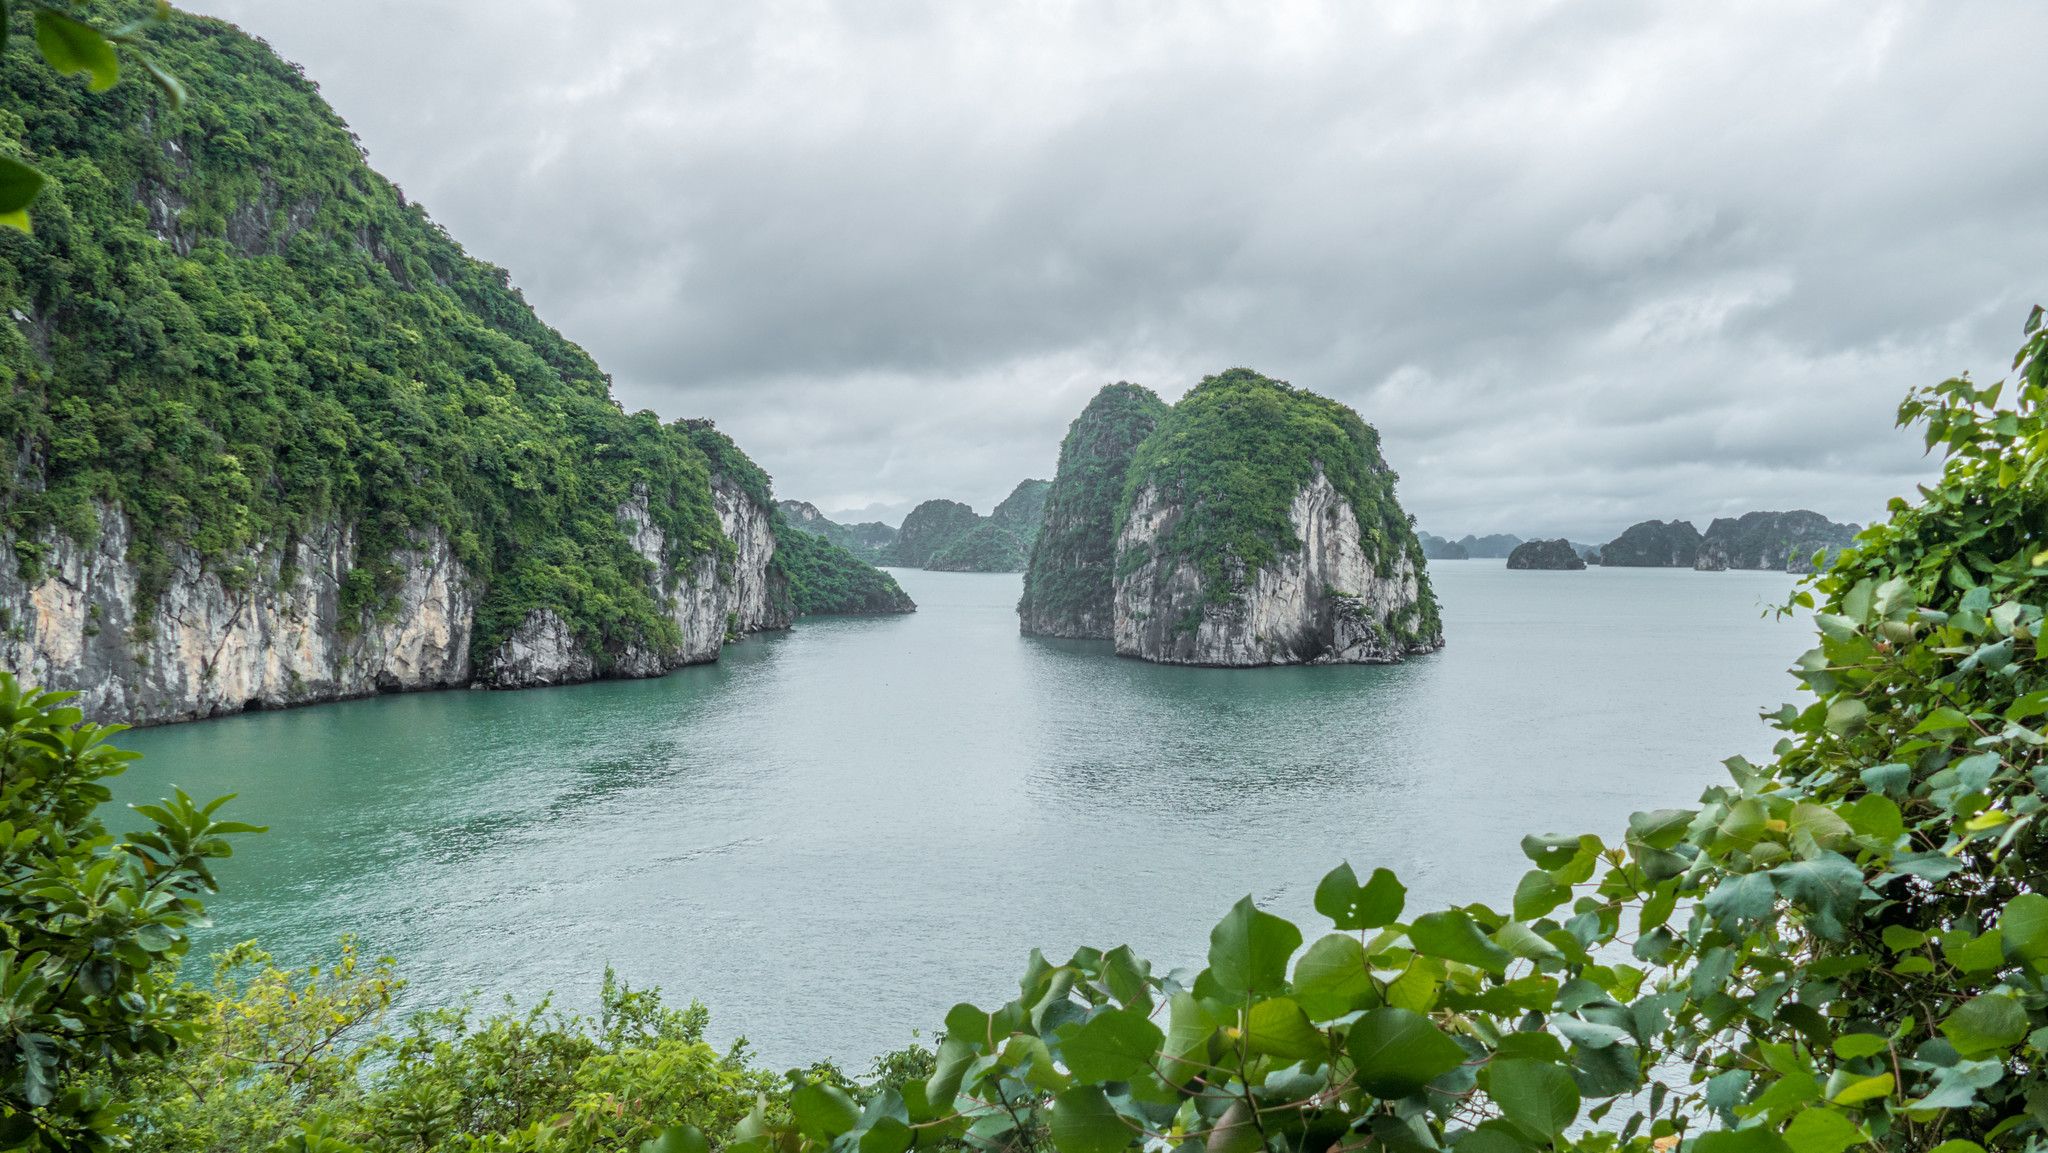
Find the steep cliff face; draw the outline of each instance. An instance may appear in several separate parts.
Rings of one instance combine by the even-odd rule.
[[[1715,518],[1702,540],[1694,564],[1702,572],[1732,569],[1766,570],[1802,573],[1811,571],[1816,553],[1832,554],[1851,545],[1860,528],[1854,524],[1837,523],[1807,509],[1788,512],[1751,512],[1739,518]]]
[[[1419,539],[1394,496],[1395,477],[1380,455],[1377,434],[1349,407],[1242,368],[1206,378],[1165,415],[1132,455],[1118,520],[1111,626],[1118,653],[1161,662],[1229,666],[1314,663],[1386,663],[1442,646],[1442,630]]]
[[[1665,522],[1652,520],[1632,525],[1618,537],[1600,548],[1601,563],[1605,567],[1694,567],[1702,540],[1692,522],[1680,520]]]
[[[1442,646],[1440,629],[1419,635],[1420,604],[1425,594],[1416,560],[1405,552],[1379,564],[1366,548],[1354,508],[1320,470],[1287,510],[1299,547],[1281,554],[1272,564],[1242,575],[1242,589],[1218,600],[1192,559],[1173,559],[1164,547],[1184,512],[1149,484],[1135,496],[1118,539],[1117,555],[1137,561],[1115,581],[1114,638],[1117,653],[1165,663],[1223,666],[1342,663],[1389,663]]]
[[[155,724],[390,692],[481,685],[509,688],[564,684],[606,676],[649,676],[716,658],[724,641],[740,634],[789,626],[788,600],[770,563],[776,546],[767,511],[744,494],[720,485],[712,496],[733,549],[730,560],[705,554],[680,573],[666,559],[666,543],[642,496],[619,511],[622,528],[649,565],[653,584],[676,629],[672,646],[631,646],[611,654],[552,609],[535,610],[478,664],[471,655],[480,590],[441,535],[432,534],[386,557],[396,585],[374,608],[348,613],[343,587],[363,557],[352,529],[332,526],[294,536],[278,548],[257,548],[227,564],[174,546],[166,575],[152,601],[133,557],[131,520],[114,506],[98,506],[100,530],[88,544],[53,532],[37,543],[33,580],[25,578],[15,541],[0,541],[0,665],[45,688],[76,691],[94,715],[133,724]]]
[[[188,548],[172,548],[167,578],[152,610],[143,600],[141,575],[130,559],[131,523],[121,511],[101,504],[97,537],[88,544],[51,532],[40,543],[37,580],[24,580],[14,541],[0,541],[0,601],[9,617],[0,631],[0,664],[43,687],[79,691],[81,705],[94,715],[130,723],[159,723],[390,691],[460,686],[471,681],[472,582],[441,536],[429,535],[389,558],[401,576],[381,610],[344,614],[343,583],[360,558],[354,532],[334,526],[295,536],[280,549],[252,551],[231,565],[206,564]]]
[[[771,511],[721,476],[712,478],[712,499],[723,533],[732,546],[731,557],[707,552],[680,569],[643,490],[618,509],[617,518],[635,552],[646,562],[654,597],[675,631],[659,643],[639,642],[608,653],[598,638],[578,635],[554,609],[536,609],[493,653],[480,672],[480,681],[504,689],[573,683],[600,677],[652,677],[717,658],[725,642],[749,633],[789,627],[793,620],[783,574],[771,564],[777,545]]]
[[[1168,408],[1153,392],[1135,384],[1121,382],[1103,387],[1070,426],[1061,446],[1057,472],[1046,496],[1039,535],[1032,548],[1018,610],[1022,634],[1072,638],[1110,638],[1113,633],[1114,569],[1118,535],[1117,511],[1136,447],[1153,431]]]

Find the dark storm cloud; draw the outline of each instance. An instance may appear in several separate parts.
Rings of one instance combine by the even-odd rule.
[[[834,509],[898,510],[931,495],[989,505],[1025,475],[1049,476],[1063,428],[1099,383],[1131,378],[1174,397],[1204,373],[1243,363],[1350,402],[1380,428],[1407,506],[1436,531],[1566,532],[1595,539],[1637,519],[1801,506],[1864,521],[1930,469],[1890,414],[1903,391],[1965,369],[1999,376],[2028,305],[2048,291],[2048,80],[2025,54],[2048,34],[2048,9],[2028,3],[1240,3],[654,2],[205,0],[307,67],[389,174],[480,256],[508,266],[544,315],[606,364],[628,406],[715,418],[776,476],[779,491]]]

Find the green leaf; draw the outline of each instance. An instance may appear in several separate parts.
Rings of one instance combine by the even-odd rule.
[[[1540,868],[1548,870],[1559,868],[1571,862],[1579,853],[1582,839],[1578,836],[1552,835],[1542,836],[1528,835],[1521,840],[1522,852]]]
[[[1506,1118],[1537,1137],[1548,1140],[1557,1138],[1576,1120],[1581,1104],[1579,1091],[1569,1071],[1555,1064],[1530,1060],[1496,1060],[1487,1069],[1487,1092]]]
[[[1062,1153],[1114,1153],[1129,1146],[1136,1136],[1134,1130],[1121,1119],[1100,1088],[1089,1084],[1078,1084],[1057,1094],[1054,1099],[1049,1128],[1055,1147]]]
[[[1793,862],[1773,868],[1770,873],[1782,894],[1808,911],[1814,931],[1824,938],[1839,939],[1846,921],[1853,913],[1865,890],[1862,870],[1852,861],[1838,853],[1826,852],[1813,859]]]
[[[1513,898],[1513,916],[1521,920],[1533,920],[1547,915],[1571,898],[1571,887],[1558,881],[1546,870],[1535,869],[1526,874],[1517,885]]]
[[[1251,1052],[1298,1061],[1328,1058],[1330,1048],[1327,1037],[1312,1025],[1300,1005],[1286,997],[1254,1002],[1247,1013],[1245,1039]]]
[[[2001,1051],[2016,1044],[2027,1035],[2029,1028],[2027,1013],[2018,1000],[2004,994],[1987,994],[1967,1002],[1942,1022],[1940,1029],[1959,1053],[1966,1058]]]
[[[1798,1114],[1784,1133],[1784,1141],[1794,1153],[1842,1153],[1853,1145],[1864,1143],[1868,1138],[1857,1124],[1840,1113],[1824,1108],[1817,1107],[1807,1109]]]
[[[99,92],[111,88],[119,79],[119,63],[113,46],[97,29],[81,21],[47,9],[38,9],[35,14],[36,43],[45,60],[62,75],[86,74],[90,91]]]
[[[1348,1040],[1348,1051],[1355,1065],[1358,1083],[1373,1095],[1383,1098],[1400,1098],[1415,1093],[1432,1080],[1460,1066],[1467,1059],[1465,1050],[1420,1014],[1397,1008],[1383,1008],[1369,1011],[1353,1025]]]
[[[1725,876],[1707,896],[1703,903],[1706,912],[1725,927],[1734,927],[1745,921],[1761,920],[1769,915],[1775,905],[1776,888],[1769,876],[1760,872]]]
[[[1362,930],[1382,927],[1398,919],[1404,906],[1406,891],[1394,873],[1384,868],[1375,869],[1367,884],[1360,886],[1350,865],[1346,862],[1333,869],[1319,884],[1313,900],[1317,911],[1330,918],[1337,929]]]
[[[37,169],[17,159],[0,156],[0,214],[23,212],[35,199],[47,182],[47,177]]]
[[[1419,953],[1475,966],[1498,974],[1504,972],[1513,959],[1512,954],[1495,944],[1483,934],[1468,914],[1456,909],[1419,916],[1407,931],[1409,939]]]
[[[950,1109],[957,1095],[966,1068],[976,1059],[976,1048],[965,1038],[949,1035],[940,1044],[933,1073],[926,1083],[927,1100],[932,1109],[941,1113]]]
[[[710,1153],[709,1143],[702,1132],[694,1125],[682,1124],[667,1128],[656,1138],[641,1142],[638,1153]]]
[[[1633,839],[1652,848],[1663,850],[1670,850],[1683,840],[1688,827],[1697,814],[1692,810],[1670,809],[1633,813],[1629,819],[1630,834]]]
[[[1285,984],[1288,963],[1303,941],[1299,930],[1288,921],[1257,909],[1249,896],[1243,897],[1212,931],[1209,955],[1209,974],[1219,990],[1240,1002],[1255,994],[1279,991]]]
[[[886,1115],[879,1118],[859,1137],[859,1153],[903,1153],[913,1144],[915,1135],[907,1123],[893,1116]]]
[[[831,1085],[812,1083],[803,1086],[790,1094],[789,1107],[801,1133],[814,1140],[826,1142],[855,1128],[860,1116],[859,1107],[845,1092]]]
[[[1313,943],[1296,964],[1293,979],[1293,991],[1296,1000],[1313,1020],[1328,1020],[1360,1008],[1369,1007],[1376,998],[1376,990],[1369,971],[1363,946],[1353,937],[1331,933]]]
[[[1833,1095],[1832,1100],[1841,1105],[1854,1105],[1887,1097],[1892,1093],[1895,1085],[1894,1074],[1883,1073],[1851,1082]]]
[[[1761,1127],[1737,1130],[1721,1130],[1702,1134],[1693,1146],[1693,1153],[1789,1153],[1789,1147],[1778,1134]]]
[[[2000,914],[1998,925],[2006,955],[2019,962],[2048,961],[2048,896],[2036,893],[2022,893],[2011,899]]]
[[[1060,1056],[1074,1076],[1083,1081],[1127,1081],[1149,1068],[1164,1042],[1164,1034],[1143,1012],[1133,1009],[1110,1009],[1099,1012],[1066,1034],[1060,1043]]]
[[[1838,1057],[1851,1060],[1874,1055],[1888,1051],[1890,1047],[1888,1039],[1878,1034],[1860,1033],[1850,1033],[1837,1037],[1833,1043],[1833,1050]]]

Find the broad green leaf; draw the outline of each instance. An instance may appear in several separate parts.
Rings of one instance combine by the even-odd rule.
[[[1272,993],[1284,988],[1289,960],[1302,943],[1300,931],[1288,921],[1256,908],[1249,896],[1243,897],[1210,933],[1209,972],[1218,989],[1240,1003],[1255,993]]]
[[[1702,1134],[1692,1147],[1694,1153],[1789,1153],[1789,1147],[1778,1134],[1766,1128],[1761,1127],[1737,1130],[1719,1130]]]
[[[1941,1023],[1941,1031],[1960,1054],[1967,1058],[2004,1050],[2018,1043],[2029,1031],[2028,1017],[2024,1008],[2016,998],[2002,994],[1987,994],[1965,1003]]]
[[[1347,1043],[1359,1084],[1376,1097],[1394,1099],[1413,1094],[1431,1081],[1466,1062],[1466,1051],[1421,1014],[1398,1008],[1383,1008],[1370,1011],[1353,1024]]]
[[[800,1131],[814,1140],[828,1142],[842,1133],[850,1132],[859,1122],[860,1108],[845,1092],[832,1085],[810,1083],[789,1094],[789,1109]]]
[[[693,1125],[684,1124],[667,1128],[658,1137],[642,1142],[639,1147],[639,1153],[710,1153],[709,1143],[702,1132]]]
[[[1199,1065],[1206,1062],[1206,1049],[1220,1024],[1200,1001],[1190,993],[1184,991],[1174,994],[1169,1004],[1170,1022],[1162,1052],[1167,1059],[1163,1068],[1169,1082],[1177,1085],[1184,1084],[1200,1070]]]
[[[1369,1007],[1377,999],[1374,983],[1368,970],[1363,946],[1354,938],[1341,934],[1329,934],[1312,943],[1296,964],[1293,979],[1294,998],[1313,1020],[1327,1020],[1361,1008]]]
[[[119,63],[113,46],[97,29],[81,21],[47,9],[38,9],[35,14],[35,32],[38,49],[50,66],[63,75],[86,74],[90,91],[99,92],[111,88],[119,79]]]
[[[1114,1153],[1131,1145],[1138,1134],[1122,1120],[1099,1087],[1091,1084],[1078,1084],[1057,1094],[1054,1099],[1049,1127],[1055,1147],[1062,1153]]]
[[[1580,837],[1553,834],[1542,836],[1529,835],[1523,838],[1521,844],[1524,854],[1541,869],[1550,870],[1558,869],[1572,861],[1579,853],[1582,846]]]
[[[1137,957],[1128,945],[1117,947],[1104,955],[1101,967],[1104,981],[1112,996],[1127,1007],[1143,1007],[1149,1010],[1152,1003],[1150,986],[1148,982],[1149,965]]]
[[[1143,1012],[1133,1009],[1108,1009],[1097,1013],[1080,1026],[1070,1026],[1060,1043],[1060,1056],[1075,1078],[1084,1081],[1127,1081],[1151,1066],[1164,1041],[1164,1034]]]
[[[1337,929],[1362,930],[1382,927],[1398,919],[1405,904],[1406,889],[1391,871],[1384,868],[1375,869],[1367,884],[1360,886],[1350,865],[1346,862],[1334,869],[1319,883],[1314,900],[1317,911],[1330,918]]]
[[[859,1137],[859,1153],[904,1153],[914,1141],[915,1135],[909,1125],[896,1117],[886,1115],[879,1118]]]
[[[966,1039],[949,1035],[940,1044],[933,1073],[926,1083],[927,1100],[933,1109],[941,1112],[950,1109],[957,1095],[964,1072],[976,1057],[976,1049]]]
[[[1890,1047],[1888,1039],[1878,1034],[1862,1033],[1850,1033],[1837,1037],[1833,1043],[1833,1049],[1837,1056],[1847,1060],[1851,1060],[1886,1052]]]
[[[1542,1139],[1555,1139],[1576,1120],[1581,1103],[1579,1091],[1569,1071],[1555,1064],[1529,1060],[1495,1060],[1487,1069],[1487,1093],[1508,1120]]]
[[[1854,1105],[1887,1097],[1892,1093],[1895,1084],[1894,1075],[1889,1072],[1850,1082],[1831,1098],[1836,1103],[1844,1105]]]
[[[47,178],[37,169],[17,159],[0,156],[0,214],[14,213],[24,211],[37,196],[47,182]]]
[[[1706,912],[1725,927],[1733,928],[1743,922],[1761,920],[1770,914],[1776,902],[1776,888],[1769,876],[1760,872],[1725,876],[1707,896],[1703,903]]]
[[[1513,916],[1520,920],[1532,920],[1546,916],[1571,898],[1571,887],[1558,881],[1546,870],[1536,869],[1526,874],[1518,884],[1514,893],[1512,906]]]
[[[2025,962],[2048,961],[2048,896],[2036,893],[2022,893],[2011,899],[2000,914],[1998,925],[2005,954],[2016,961]]]
[[[1857,1124],[1842,1114],[1822,1107],[1816,1107],[1800,1112],[1784,1132],[1784,1141],[1794,1153],[1843,1153],[1852,1146],[1864,1143],[1868,1138]]]
[[[1847,921],[1866,890],[1862,870],[1852,861],[1838,853],[1826,852],[1814,859],[1790,862],[1772,869],[1770,874],[1783,895],[1808,911],[1815,932],[1827,939],[1839,938]]]
[[[1481,931],[1468,914],[1457,909],[1418,916],[1408,930],[1409,939],[1419,953],[1471,965],[1496,973],[1503,973],[1514,958],[1511,953],[1495,944]]]
[[[1633,813],[1629,819],[1630,834],[1633,839],[1652,848],[1666,850],[1674,848],[1684,837],[1687,829],[1697,814],[1692,810],[1670,809]]]
[[[1253,1002],[1247,1014],[1245,1036],[1247,1046],[1256,1053],[1298,1061],[1327,1058],[1330,1052],[1327,1037],[1312,1025],[1300,1005],[1286,997]]]

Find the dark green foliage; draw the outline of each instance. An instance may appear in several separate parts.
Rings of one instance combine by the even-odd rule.
[[[665,1007],[657,990],[632,990],[607,971],[594,1018],[538,1007],[480,1015],[467,1007],[420,1013],[393,1034],[378,1029],[401,983],[390,959],[366,965],[346,942],[340,958],[328,966],[282,971],[250,944],[218,957],[213,988],[184,991],[191,1042],[173,1054],[125,1066],[113,1080],[138,1153],[251,1153],[276,1148],[334,1153],[578,1153],[632,1149],[676,1126],[722,1131],[745,1119],[762,1095],[779,1102],[786,1083],[752,1065],[742,1046],[721,1055],[703,1040],[709,1016],[700,1004],[681,1010]]]
[[[850,525],[840,524],[825,517],[814,505],[803,501],[783,500],[777,506],[785,521],[794,529],[820,537],[844,549],[858,558],[872,563],[882,559],[897,537],[897,529],[879,522],[864,522]]]
[[[860,615],[914,612],[916,606],[894,578],[828,540],[793,527],[784,518],[776,526],[777,545],[771,564],[786,577],[793,615],[847,614]]]
[[[1029,545],[1011,526],[992,517],[981,521],[934,553],[924,567],[938,571],[977,572],[1022,572],[1028,560]]]
[[[1738,518],[1716,518],[1702,537],[1695,566],[1703,569],[1763,569],[1805,573],[1813,570],[1816,555],[1822,556],[1822,568],[1832,561],[1835,554],[1851,545],[1860,526],[1832,522],[1812,511],[1796,510],[1789,512],[1750,512]]]
[[[1045,508],[1052,486],[1047,480],[1027,479],[1016,486],[1008,497],[996,506],[988,519],[1021,539],[1027,551],[1036,541],[1042,527]]]
[[[970,506],[952,500],[934,499],[921,503],[906,516],[894,543],[881,563],[903,567],[922,568],[937,554],[980,524],[982,520]]]
[[[1702,538],[1690,521],[1674,520],[1668,523],[1654,520],[1634,524],[1614,540],[1600,547],[1603,567],[1694,567]]]
[[[1381,458],[1377,433],[1347,406],[1241,368],[1206,378],[1176,404],[1135,452],[1115,521],[1121,525],[1138,493],[1153,486],[1182,512],[1157,546],[1164,564],[1190,564],[1200,572],[1207,597],[1220,604],[1238,592],[1249,574],[1272,565],[1280,553],[1300,548],[1289,514],[1294,500],[1320,470],[1356,512],[1366,556],[1383,570],[1404,557],[1420,572],[1419,618],[1408,631],[1416,638],[1439,637],[1438,611],[1427,577],[1421,544],[1394,496],[1395,475]]]
[[[679,639],[651,596],[645,565],[617,526],[616,509],[642,491],[677,560],[727,549],[709,499],[705,426],[664,426],[654,415],[622,413],[590,357],[537,319],[502,270],[471,259],[420,209],[367,167],[350,132],[297,69],[222,22],[184,16],[150,34],[156,58],[191,84],[192,98],[175,111],[150,89],[127,83],[95,97],[17,52],[0,59],[0,148],[35,160],[54,181],[35,204],[35,235],[0,234],[0,309],[27,319],[0,324],[0,438],[29,472],[0,471],[0,515],[30,568],[40,533],[93,534],[97,504],[113,502],[131,516],[145,602],[160,590],[174,544],[226,568],[321,521],[354,522],[361,547],[344,610],[375,611],[398,576],[388,557],[429,531],[444,533],[483,592],[474,645],[485,656],[534,609],[553,608],[601,658],[632,643],[661,652]],[[750,490],[756,473],[734,453],[716,466]],[[116,17],[145,11],[139,2],[102,5]]]
[[[185,929],[203,914],[201,898],[216,888],[209,862],[230,855],[229,835],[259,830],[213,819],[221,801],[198,807],[186,795],[135,809],[149,823],[145,831],[117,839],[95,812],[111,795],[101,781],[122,772],[135,756],[104,743],[122,726],[96,726],[62,703],[72,694],[48,694],[21,687],[10,673],[0,672],[0,1148],[39,1150],[107,1149],[116,1129],[104,1075],[109,1068],[170,1051],[192,1028],[173,978],[174,961],[188,949]]]
[[[1584,570],[1588,565],[1567,539],[1526,541],[1516,546],[1507,558],[1506,567],[1510,569],[1533,570]]]
[[[1130,463],[1139,443],[1148,437],[1169,408],[1153,392],[1135,384],[1120,382],[1103,387],[1070,426],[1062,444],[1055,480],[1048,489],[1041,534],[1032,547],[1019,608],[1023,632],[1056,635],[1109,636],[1118,512]]]

